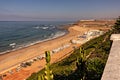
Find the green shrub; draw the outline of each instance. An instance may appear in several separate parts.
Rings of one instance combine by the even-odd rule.
[[[94,58],[87,60],[87,68],[88,72],[87,70],[87,76],[86,76],[88,80],[100,80],[104,69],[105,64],[103,60],[99,58],[95,57],[97,58]]]
[[[106,62],[109,54],[110,49],[112,42],[108,39],[110,39],[110,36],[112,32],[108,32],[103,35],[101,35],[101,36],[91,40],[81,46],[82,47],[83,47],[85,51],[86,49],[86,56],[88,56],[90,52],[94,49],[95,49],[95,50],[86,61],[87,61],[87,65],[86,63],[87,69],[86,76],[86,80],[100,80],[101,76],[102,73]],[[53,72],[54,76],[54,80],[80,80],[79,70],[78,69],[76,65],[76,61],[78,56],[80,56],[80,51],[79,49],[75,49],[73,53],[71,55],[60,61],[51,65],[50,67]],[[27,80],[37,80],[36,75],[38,76],[44,74],[44,70],[46,69],[44,69],[40,71],[36,74],[31,75]],[[106,37],[107,36],[109,37]]]

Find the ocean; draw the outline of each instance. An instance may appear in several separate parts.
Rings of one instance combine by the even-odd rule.
[[[9,51],[17,49],[31,45],[35,44],[36,43],[46,41],[51,39],[56,38],[60,36],[64,35],[68,32],[66,30],[60,29],[61,25],[65,25],[66,24],[71,23],[71,21],[0,21],[0,54],[3,54]]]

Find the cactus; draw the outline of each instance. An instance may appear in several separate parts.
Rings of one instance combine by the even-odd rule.
[[[46,61],[45,70],[45,77],[44,75],[45,80],[53,80],[53,75],[51,70],[50,69],[50,59],[51,61],[50,53],[51,52],[47,51],[45,53],[46,58],[45,56]]]
[[[45,74],[41,76],[38,76],[38,80],[53,80],[53,77],[52,70],[50,70],[50,62],[51,58],[50,53],[49,51],[46,51],[45,54],[46,63],[45,68],[44,74],[45,72]]]
[[[80,70],[78,72],[80,75],[81,80],[85,80],[86,70],[86,59],[87,61],[86,55],[86,51],[82,48],[80,48],[79,51],[79,57],[77,57],[76,65],[78,70]]]
[[[38,76],[38,80],[45,80],[43,74],[42,76]]]
[[[45,54],[46,63],[50,63],[51,57],[50,56],[50,52],[48,51],[46,51]]]

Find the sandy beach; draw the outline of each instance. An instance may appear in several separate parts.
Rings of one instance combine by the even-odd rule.
[[[44,68],[45,64],[45,60],[44,59],[37,61],[34,62],[31,66],[24,68],[23,68],[18,72],[15,71],[15,68],[23,62],[27,61],[34,58],[34,57],[44,54],[45,51],[52,51],[52,50],[57,48],[65,44],[70,44],[70,40],[77,38],[78,35],[82,35],[86,32],[90,30],[101,29],[105,29],[104,27],[102,28],[98,26],[99,27],[82,27],[79,25],[74,25],[68,28],[69,33],[65,35],[55,39],[39,43],[36,44],[31,46],[27,47],[17,50],[10,52],[6,54],[0,56],[0,74],[6,74],[6,77],[3,78],[3,80],[23,80],[30,76],[31,74],[40,70]],[[64,49],[60,51],[55,54],[52,55],[52,58],[51,63],[57,62],[58,61],[71,54],[71,52],[75,49],[72,47],[76,46],[77,47],[81,45],[82,44],[71,44],[69,47]],[[12,74],[8,73],[9,70],[13,70],[13,73]]]

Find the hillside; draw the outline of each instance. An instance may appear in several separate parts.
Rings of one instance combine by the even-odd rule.
[[[112,42],[109,40],[111,33],[112,32],[108,32],[103,35],[88,42],[81,46],[85,51],[86,49],[86,56],[88,56],[87,60],[85,61],[85,65],[82,67],[86,67],[86,71],[82,71],[85,73],[81,73],[81,72],[77,65],[76,66],[77,58],[80,54],[81,56],[79,48],[74,50],[74,51],[70,56],[66,58],[61,61],[58,62],[51,65],[51,68],[53,72],[54,76],[54,80],[80,80],[81,77],[81,80],[84,76],[85,78],[85,80],[100,80],[106,63],[109,53],[109,52],[111,45]],[[42,70],[37,73],[33,73],[27,80],[37,80],[38,75],[40,75],[44,74],[44,69]],[[83,76],[81,76],[81,74],[86,74]]]

